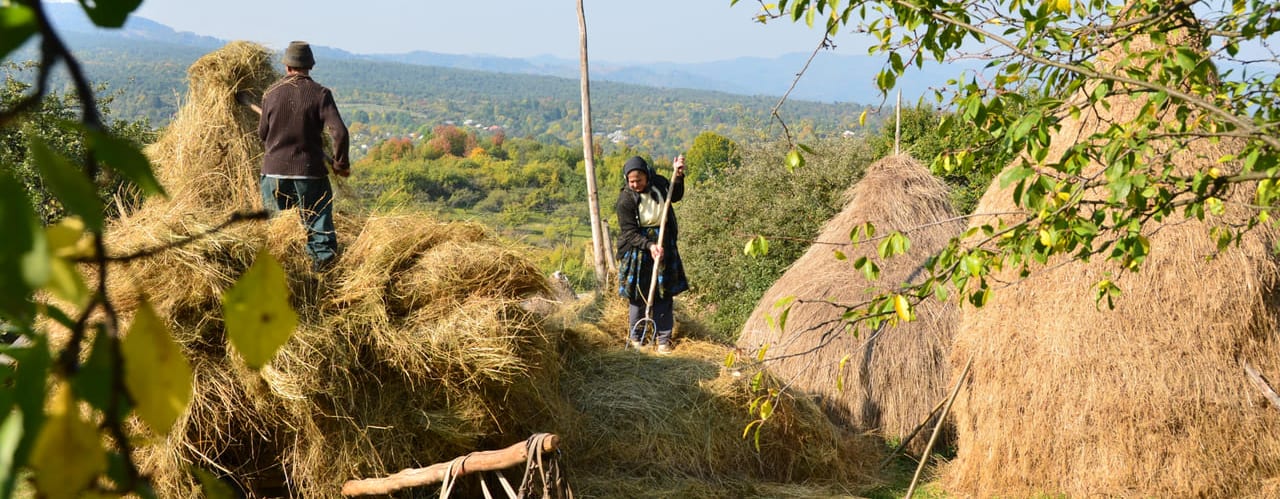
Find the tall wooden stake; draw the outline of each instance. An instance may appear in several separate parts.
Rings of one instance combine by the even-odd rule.
[[[897,155],[901,154],[900,149],[901,125],[901,89],[899,89],[897,95],[895,126],[895,145],[894,154]]]
[[[600,214],[593,155],[593,137],[591,125],[587,39],[587,32],[583,0],[577,0],[578,21],[580,34],[580,48],[582,136],[592,235],[593,251],[597,290],[605,290],[607,283],[607,276],[606,256],[609,250],[604,247],[604,237]]]

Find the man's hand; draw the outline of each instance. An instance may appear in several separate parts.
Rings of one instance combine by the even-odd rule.
[[[673,161],[674,175],[676,177],[683,177],[685,174],[685,157],[681,154],[676,157]]]

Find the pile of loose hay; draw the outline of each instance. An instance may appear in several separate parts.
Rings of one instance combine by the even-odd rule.
[[[855,335],[846,331],[840,318],[845,309],[830,304],[856,304],[920,278],[921,264],[963,230],[963,222],[954,216],[945,184],[912,158],[903,155],[887,157],[868,167],[862,179],[850,189],[848,205],[825,225],[815,244],[767,291],[744,326],[737,345],[753,351],[768,345],[767,356],[780,359],[768,362],[769,370],[801,391],[814,395],[826,408],[854,427],[878,432],[887,437],[903,438],[926,419],[933,407],[944,397],[948,373],[947,358],[957,318],[954,304],[928,301],[915,308],[917,320]],[[903,230],[912,241],[909,254],[886,260],[878,257],[875,240],[854,245],[849,241],[851,231],[867,222],[874,223],[880,236]],[[780,315],[774,304],[789,295],[802,300],[792,305],[784,332],[770,327],[766,319]],[[869,282],[850,262],[865,256],[882,268],[879,282]],[[851,354],[844,373],[839,371],[840,360]],[[926,439],[917,439],[912,447],[921,451]],[[845,253],[847,262],[836,259],[835,250]],[[843,377],[845,390],[838,389],[837,377]]]
[[[576,450],[567,456],[573,470],[587,473],[581,485],[604,496],[659,497],[665,496],[732,497],[771,495],[757,488],[772,482],[809,484],[799,496],[811,495],[823,485],[865,486],[872,482],[872,468],[882,454],[875,439],[836,426],[813,402],[786,396],[761,437],[759,453],[750,439],[743,439],[743,431],[752,419],[746,409],[754,395],[749,388],[752,373],[725,368],[725,358],[733,349],[724,346],[682,338],[674,355],[662,356],[621,348],[623,329],[611,335],[589,326],[580,326],[567,335],[574,341],[561,380],[566,396],[579,415],[567,435]],[[625,325],[625,307],[610,307],[610,314],[618,318]],[[601,344],[618,345],[600,349]]]
[[[322,279],[308,271],[304,232],[295,213],[287,212],[267,223],[238,224],[197,241],[112,268],[113,299],[127,315],[145,295],[168,320],[195,369],[195,395],[190,409],[163,445],[139,450],[139,459],[155,477],[163,497],[194,495],[195,484],[185,469],[187,462],[226,474],[245,488],[283,487],[294,495],[330,497],[346,479],[384,474],[406,466],[428,464],[546,430],[548,415],[558,412],[556,339],[544,336],[539,319],[520,308],[521,299],[546,290],[545,280],[531,264],[476,225],[438,223],[420,216],[354,217],[338,214],[338,232],[352,238],[338,268]],[[171,197],[153,200],[111,225],[108,232],[112,254],[127,254],[206,232],[235,212],[261,208],[256,186],[262,147],[255,136],[257,117],[234,100],[238,90],[259,94],[277,78],[266,48],[236,41],[196,62],[190,70],[191,90],[183,109],[148,153]],[[259,373],[248,369],[227,349],[220,318],[220,298],[265,246],[285,265],[301,325],[273,362]]]
[[[286,494],[296,497],[333,497],[347,479],[383,476],[404,468],[425,466],[476,450],[505,447],[538,431],[564,435],[564,451],[586,484],[579,491],[614,490],[595,477],[652,461],[644,454],[655,451],[668,460],[642,472],[652,484],[689,476],[698,481],[726,483],[717,476],[848,481],[868,454],[803,402],[782,412],[759,457],[740,439],[748,396],[741,383],[717,372],[722,350],[703,358],[645,359],[602,341],[565,358],[564,328],[546,327],[546,319],[520,307],[529,296],[548,292],[545,278],[518,251],[495,240],[482,226],[439,222],[417,215],[350,216],[339,211],[336,222],[346,250],[336,268],[322,278],[311,272],[296,213],[285,213],[269,222],[240,224],[174,249],[112,267],[111,284],[118,307],[127,317],[145,295],[168,321],[194,366],[194,400],[169,437],[135,452],[162,497],[199,497],[198,483],[187,473],[190,464],[214,471],[259,494]],[[124,254],[203,232],[236,211],[257,208],[256,175],[261,149],[251,132],[257,123],[234,104],[235,91],[261,92],[274,77],[264,48],[237,42],[198,61],[192,70],[192,95],[161,141],[148,151],[172,198],[152,201],[108,227],[111,253]],[[263,246],[284,264],[300,324],[291,339],[262,371],[249,370],[225,344],[220,299]],[[622,393],[652,399],[639,411],[610,397]],[[598,365],[612,375],[585,376]],[[654,414],[685,414],[669,421]]]
[[[1273,226],[1260,227],[1244,235],[1239,244],[1219,252],[1209,230],[1216,224],[1235,224],[1247,218],[1253,187],[1238,184],[1225,198],[1226,213],[1203,222],[1177,214],[1147,229],[1151,251],[1140,272],[1131,274],[1097,257],[1091,263],[1057,258],[1020,281],[1014,268],[995,273],[992,278],[1014,284],[997,290],[983,309],[965,309],[956,337],[953,367],[974,356],[971,377],[955,406],[959,453],[943,471],[946,489],[967,496],[1026,496],[1046,493],[1073,496],[1124,495],[1167,497],[1230,497],[1272,492],[1280,472],[1280,412],[1269,406],[1246,380],[1240,364],[1250,361],[1273,379],[1280,379],[1280,337],[1277,333],[1277,260],[1272,251],[1278,235]],[[1139,97],[1118,96],[1066,119],[1052,142],[1049,162],[1094,133],[1131,122],[1147,101]],[[1240,144],[1199,140],[1152,169],[1170,167],[1183,174],[1216,166],[1228,170],[1239,165],[1216,163]],[[1091,286],[1105,278],[1117,278],[1124,292],[1113,311],[1095,303]],[[994,184],[981,201],[977,213],[1017,212],[1009,192]],[[1168,143],[1149,142],[1156,155],[1169,150]],[[1110,67],[1120,57],[1109,53],[1102,65]],[[1083,175],[1092,176],[1106,165],[1094,164]],[[1088,199],[1101,199],[1106,193],[1090,192]],[[973,224],[994,223],[994,218],[981,218]]]

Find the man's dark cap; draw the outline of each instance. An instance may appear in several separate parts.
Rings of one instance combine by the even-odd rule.
[[[301,41],[292,41],[286,49],[284,55],[283,62],[286,66],[301,69],[311,69],[315,64],[314,57],[310,46],[307,42]]]

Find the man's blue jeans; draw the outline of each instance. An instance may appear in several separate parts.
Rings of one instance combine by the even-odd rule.
[[[333,192],[328,178],[286,179],[264,176],[260,177],[260,187],[265,208],[273,217],[280,211],[297,207],[308,233],[307,250],[313,262],[313,269],[324,270],[336,262],[338,246],[332,213]]]

